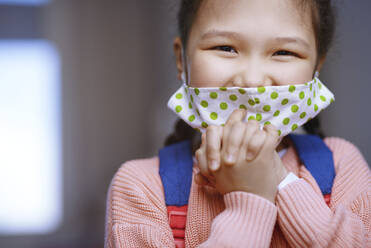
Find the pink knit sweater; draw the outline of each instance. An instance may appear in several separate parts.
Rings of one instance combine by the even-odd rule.
[[[257,248],[268,247],[371,247],[371,221],[370,217],[371,195],[371,174],[366,162],[356,147],[348,142],[338,138],[326,138],[325,142],[333,152],[336,176],[332,190],[330,209],[326,204],[315,180],[305,167],[300,164],[294,148],[290,147],[282,159],[287,169],[295,174],[301,179],[288,184],[278,192],[275,205],[263,198],[253,194],[244,192],[232,192],[223,196],[210,187],[202,187],[192,182],[186,225],[185,243],[186,247],[253,247]],[[107,199],[106,232],[105,247],[175,247],[172,232],[169,226],[162,183],[158,172],[159,168],[158,157],[148,159],[131,161],[123,164],[114,177],[110,186]],[[193,175],[198,172],[198,168],[194,166]]]

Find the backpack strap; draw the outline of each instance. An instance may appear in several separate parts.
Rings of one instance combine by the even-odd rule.
[[[192,181],[192,173],[193,163],[191,147],[191,142],[188,140],[168,146],[161,149],[159,153],[160,165],[159,173],[162,180],[163,185],[165,194],[165,199],[166,205],[183,206],[188,204],[188,200]]]
[[[191,142],[189,140],[164,147],[159,152],[159,159],[160,161],[159,172],[163,185],[165,196],[165,201],[167,208],[169,223],[173,233],[176,247],[181,248],[185,247],[185,231],[188,201],[192,182],[193,161],[191,147]]]
[[[324,196],[326,203],[329,203],[330,196],[333,183],[335,176],[335,170],[334,166],[333,155],[331,151],[328,147],[320,137],[316,135],[307,135],[289,134],[290,138],[293,142],[299,157],[301,161],[306,167],[315,179],[321,191]]]

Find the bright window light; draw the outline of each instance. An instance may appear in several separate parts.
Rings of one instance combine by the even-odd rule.
[[[0,40],[0,235],[41,234],[54,231],[60,224],[62,216],[61,158],[60,97],[60,85],[59,58],[56,50],[49,42],[40,40]]]
[[[0,4],[15,5],[43,5],[49,2],[51,0],[0,0]]]

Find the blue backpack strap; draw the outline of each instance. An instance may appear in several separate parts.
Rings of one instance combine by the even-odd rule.
[[[335,170],[334,166],[333,155],[331,151],[320,137],[315,135],[306,135],[290,134],[289,136],[293,142],[297,152],[301,161],[306,167],[315,179],[321,190],[323,195],[331,194],[332,187],[335,176]]]
[[[188,204],[188,200],[192,181],[192,175],[193,161],[191,147],[191,142],[189,140],[178,143],[162,148],[159,152],[160,167],[159,172],[163,184],[165,195],[165,201],[167,206],[183,206]]]

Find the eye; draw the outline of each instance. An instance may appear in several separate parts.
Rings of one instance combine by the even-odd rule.
[[[280,50],[276,52],[272,55],[275,56],[292,56],[299,57],[297,53],[296,55],[296,53],[285,50]]]
[[[221,46],[216,46],[212,48],[215,50],[219,50],[224,52],[237,53],[237,52],[233,47],[225,45]]]

